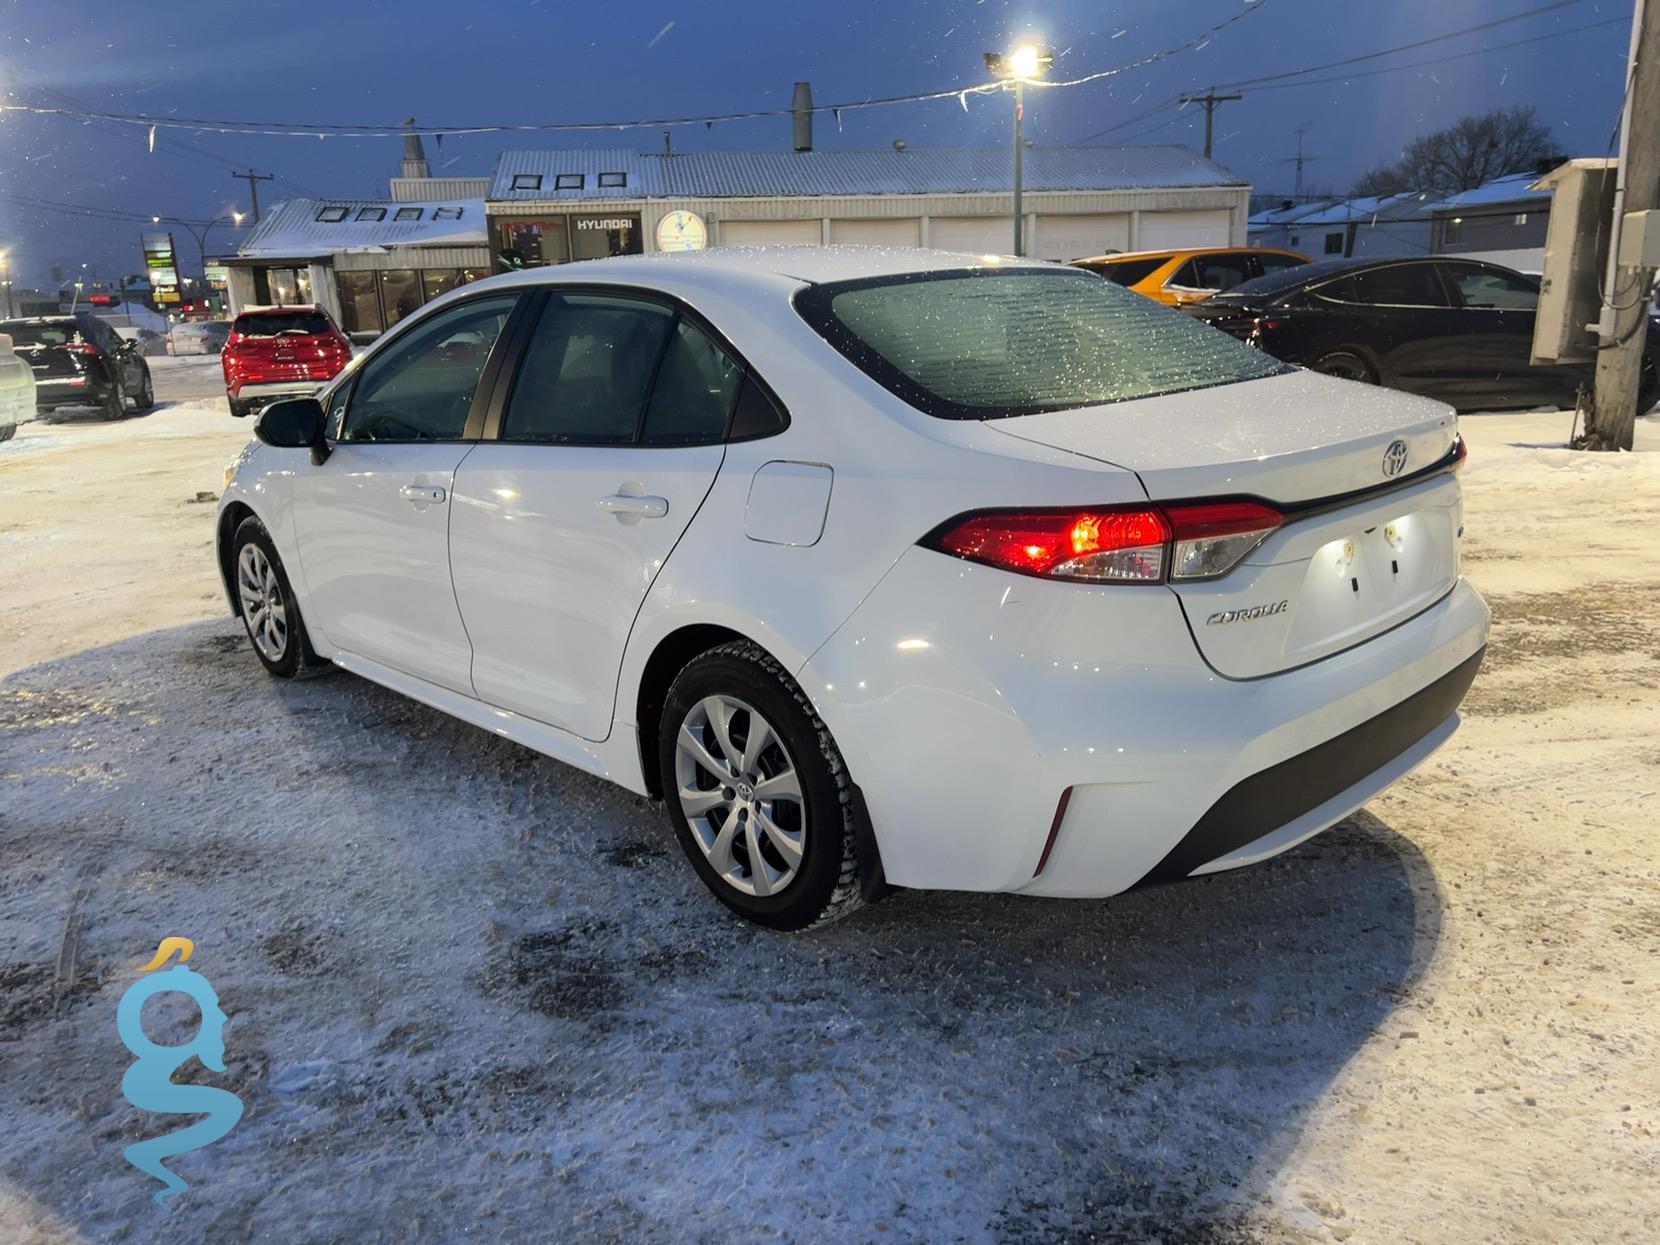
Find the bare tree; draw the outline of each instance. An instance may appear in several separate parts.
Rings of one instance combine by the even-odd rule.
[[[1398,161],[1372,169],[1355,184],[1356,194],[1383,195],[1409,190],[1451,194],[1467,190],[1505,174],[1528,171],[1560,159],[1550,132],[1530,106],[1518,106],[1464,118],[1447,128],[1416,138],[1406,147]]]

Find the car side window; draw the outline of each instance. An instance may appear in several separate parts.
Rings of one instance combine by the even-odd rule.
[[[1248,257],[1237,254],[1220,254],[1201,258],[1194,261],[1198,277],[1197,288],[1225,291],[1249,279]]]
[[[349,379],[336,388],[330,399],[326,413],[325,434],[329,440],[339,440],[345,413],[355,381]]]
[[[1534,311],[1537,307],[1538,291],[1536,286],[1518,276],[1491,269],[1448,266],[1448,271],[1465,307],[1469,308]]]
[[[1343,300],[1369,305],[1445,307],[1450,303],[1431,264],[1416,263],[1395,265],[1356,273],[1350,278],[1352,294]]]
[[[694,323],[683,317],[676,324],[651,391],[640,440],[643,444],[660,446],[706,444],[720,441],[724,437],[743,375],[742,367]]]
[[[1190,288],[1202,288],[1195,260],[1190,260],[1179,266],[1166,282],[1166,286],[1180,286]]]
[[[621,296],[577,293],[549,296],[526,348],[503,416],[502,440],[594,445],[629,445],[636,440],[651,392],[651,382],[675,328],[676,312],[664,304]]]
[[[461,440],[478,384],[493,347],[517,301],[516,294],[469,301],[449,308],[420,324],[365,363],[347,398],[341,440]]]

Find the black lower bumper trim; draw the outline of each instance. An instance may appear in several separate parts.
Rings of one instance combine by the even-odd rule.
[[[1135,885],[1139,886],[1182,880],[1198,868],[1243,847],[1293,821],[1360,782],[1412,747],[1453,714],[1471,686],[1486,651],[1482,649],[1439,679],[1379,715],[1319,745],[1242,780],[1218,799],[1169,853]]]

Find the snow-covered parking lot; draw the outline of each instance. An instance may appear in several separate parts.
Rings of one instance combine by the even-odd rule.
[[[157,360],[158,410],[114,425],[88,418],[25,426],[0,452],[0,1241],[669,1240],[1641,1241],[1660,1237],[1660,459],[1660,425],[1643,420],[1636,455],[1571,455],[1566,412],[1468,417],[1466,570],[1495,608],[1494,639],[1460,733],[1420,771],[1338,828],[1261,867],[1095,903],[907,892],[823,932],[785,938],[737,923],[707,895],[649,803],[352,677],[284,684],[264,676],[225,606],[211,561],[212,493],[250,426],[227,415],[212,360]],[[192,1187],[165,1210],[120,1148],[181,1125],[125,1103],[115,1002],[164,935],[188,935],[227,1012],[227,1072],[184,1074],[238,1092],[247,1112],[227,1138],[174,1162]]]

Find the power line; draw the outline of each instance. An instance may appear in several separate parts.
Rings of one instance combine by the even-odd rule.
[[[1341,60],[1248,79],[1230,81],[1218,84],[1210,89],[1250,86],[1260,89],[1272,89],[1259,84],[1274,83],[1308,74],[1379,58],[1480,32],[1537,15],[1577,5],[1584,0],[1556,0],[1552,3],[1474,26]],[[1135,116],[1073,141],[1082,145],[1117,131],[1183,102],[1183,95],[1176,95]],[[1481,55],[1508,47],[1555,38],[1627,20],[1621,18],[1558,31],[1513,43],[1484,48],[1444,59],[1449,60]],[[1393,66],[1320,81],[1326,82],[1343,81],[1352,77],[1370,76],[1398,71],[1438,62],[1426,61],[1409,65]],[[1285,85],[1315,85],[1311,82]]]
[[[0,103],[0,113],[10,111],[144,127],[150,130],[171,129],[295,137],[401,137],[409,134],[446,135],[511,132],[597,131],[713,124],[793,114],[793,107],[756,109],[719,114],[588,122],[495,123],[412,127],[359,123],[323,122],[271,122],[112,112],[83,106],[74,107]],[[1246,0],[1249,5],[1181,43],[1126,64],[1059,81],[1034,80],[1026,85],[1050,89],[1075,87],[1161,62],[1183,52],[1201,50],[1219,32],[1265,7],[1271,0]],[[1008,83],[1002,80],[924,92],[814,105],[810,111],[838,114],[848,111],[907,103],[958,99],[966,110],[968,96],[1007,90]],[[1564,3],[1577,3],[1581,0],[1560,0]]]

